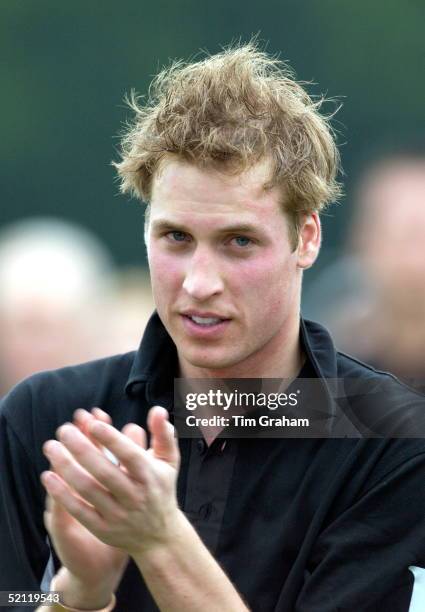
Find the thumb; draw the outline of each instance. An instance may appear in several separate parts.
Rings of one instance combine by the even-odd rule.
[[[158,406],[154,406],[149,412],[147,421],[149,430],[151,434],[151,449],[155,457],[168,463],[177,469],[179,465],[180,455],[174,428],[168,420],[168,413],[165,408]]]

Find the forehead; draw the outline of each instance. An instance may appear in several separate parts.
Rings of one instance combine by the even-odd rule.
[[[265,185],[270,177],[270,164],[266,161],[261,162],[249,169],[236,175],[232,175],[215,169],[201,168],[182,160],[173,160],[165,163],[153,180],[151,206],[151,219],[159,216],[184,217],[186,222],[201,219],[212,224],[237,216],[239,221],[242,216],[245,222],[259,223],[279,217],[283,217],[281,204],[283,195],[282,190],[277,188],[265,189]]]

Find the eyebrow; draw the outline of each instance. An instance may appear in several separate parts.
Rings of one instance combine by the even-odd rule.
[[[192,230],[183,224],[164,219],[159,219],[152,222],[152,229],[157,232],[170,230],[179,231],[188,233]],[[231,224],[219,228],[216,232],[222,234],[235,233],[257,233],[259,228],[252,224]]]

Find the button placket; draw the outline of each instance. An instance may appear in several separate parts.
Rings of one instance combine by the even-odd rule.
[[[197,442],[197,448],[200,455],[205,455],[206,452],[208,447],[205,441],[206,440],[200,439]]]

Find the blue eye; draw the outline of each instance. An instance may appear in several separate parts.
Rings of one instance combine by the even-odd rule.
[[[252,243],[251,239],[248,238],[244,236],[238,236],[234,238],[234,240],[238,247],[245,247],[251,244]]]
[[[173,231],[169,233],[169,236],[171,236],[173,241],[178,242],[183,242],[186,240],[187,236],[184,232],[178,231]]]

